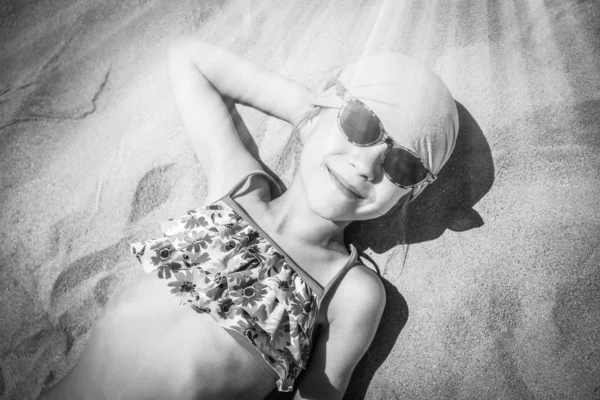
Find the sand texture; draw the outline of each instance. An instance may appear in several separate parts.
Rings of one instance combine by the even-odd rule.
[[[459,102],[461,129],[456,151],[438,181],[411,206],[406,247],[398,246],[399,226],[392,221],[351,227],[350,236],[381,270],[389,299],[375,342],[356,370],[345,399],[600,399],[600,2],[589,0],[372,0],[317,1],[19,0],[0,1],[0,398],[32,399],[63,376],[75,362],[106,302],[142,270],[129,251],[129,243],[160,235],[160,222],[203,204],[206,179],[180,122],[169,86],[165,53],[168,42],[178,34],[195,34],[314,87],[325,73],[366,53],[398,51],[424,61],[441,75]],[[240,106],[240,112],[265,164],[289,184],[294,170],[293,152],[299,147],[286,124]]]

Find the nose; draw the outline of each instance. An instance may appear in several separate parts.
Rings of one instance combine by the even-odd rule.
[[[350,163],[355,169],[358,174],[366,180],[373,182],[378,180],[382,174],[382,159],[388,147],[387,143],[383,142],[376,145],[364,147],[354,146],[353,150],[350,154],[349,159]]]

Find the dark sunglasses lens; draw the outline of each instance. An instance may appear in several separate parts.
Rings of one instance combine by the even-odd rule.
[[[365,145],[371,144],[375,142],[380,138],[381,132],[379,121],[373,114],[360,103],[355,101],[350,101],[344,108],[340,116],[340,125],[344,133],[350,141],[356,144]]]
[[[387,153],[383,164],[384,170],[390,178],[394,182],[403,186],[411,186],[423,181],[427,177],[428,172],[419,159],[410,153],[400,148],[392,148]]]

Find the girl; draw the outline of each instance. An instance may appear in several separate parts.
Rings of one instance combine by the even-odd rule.
[[[296,399],[341,399],[354,368],[373,340],[385,303],[385,292],[378,276],[358,261],[356,248],[344,244],[343,230],[352,221],[374,219],[408,203],[433,182],[452,151],[458,130],[458,115],[453,98],[438,76],[421,64],[400,54],[386,53],[366,57],[328,77],[314,94],[305,86],[194,38],[181,38],[169,50],[169,65],[174,93],[186,131],[208,178],[207,206],[188,211],[187,215],[163,222],[164,237],[132,243],[131,250],[147,272],[111,301],[95,328],[78,363],[65,378],[41,397],[52,399],[262,399],[274,390],[294,393]],[[285,193],[248,152],[237,133],[224,98],[230,98],[293,124],[303,145],[295,178]]]

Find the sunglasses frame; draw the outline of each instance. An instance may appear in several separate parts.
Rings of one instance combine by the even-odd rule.
[[[337,124],[340,131],[347,140],[354,145],[360,147],[369,147],[383,142],[387,144],[388,148],[381,158],[382,170],[390,182],[399,187],[406,189],[410,189],[424,185],[432,184],[438,176],[430,171],[419,156],[413,151],[395,142],[386,131],[381,121],[374,111],[360,100],[352,95],[338,80],[335,84],[337,96],[344,102],[339,106],[327,105],[323,105],[319,102],[312,102],[313,105],[317,105],[322,107],[335,108],[339,108],[337,116]],[[357,143],[350,139],[344,130],[341,125],[341,116],[345,108],[352,102],[358,103],[363,107],[373,116],[378,123],[380,128],[380,135],[376,140],[367,144],[363,144]],[[394,148],[398,148],[405,151],[418,159],[423,167],[427,172],[427,176],[422,180],[412,185],[403,185],[394,181],[389,175],[385,169],[384,165],[384,161],[389,151]]]

